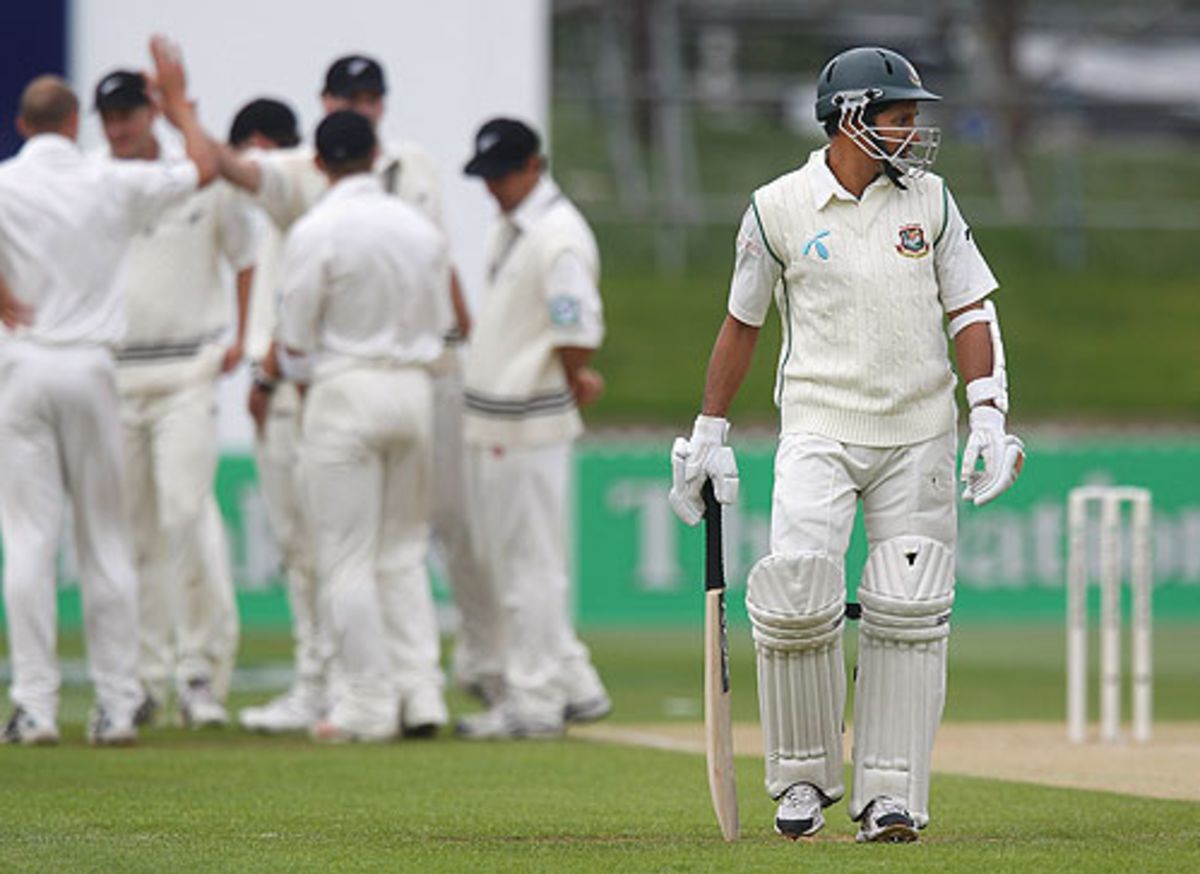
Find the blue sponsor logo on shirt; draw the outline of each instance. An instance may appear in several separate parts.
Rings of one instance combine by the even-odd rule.
[[[825,244],[821,242],[823,238],[830,236],[830,230],[823,230],[806,243],[802,252],[803,257],[807,257],[810,251],[814,249],[821,260],[829,260],[830,256],[829,250]]]

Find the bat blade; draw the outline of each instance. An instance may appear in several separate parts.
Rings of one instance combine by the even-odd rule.
[[[705,713],[706,760],[711,799],[724,840],[734,842],[740,835],[733,753],[724,569],[722,550],[722,513],[711,482],[706,482],[701,490],[705,506],[705,599],[704,707]]]
[[[706,592],[704,684],[705,688],[705,728],[707,771],[712,804],[725,841],[737,841],[740,831],[734,765],[725,609],[725,594],[723,588]]]

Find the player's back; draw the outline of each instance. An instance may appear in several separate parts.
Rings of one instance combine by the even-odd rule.
[[[99,162],[84,157],[63,137],[34,140],[20,155],[0,168],[0,237],[3,241],[5,269],[16,294],[34,309],[34,323],[28,332],[35,337],[58,342],[86,339],[95,332],[107,334],[119,308],[112,288],[127,238],[127,221],[120,208],[119,193],[107,190],[106,176]]]
[[[18,156],[0,167],[0,265],[15,294],[34,309],[34,322],[24,335],[44,343],[118,343],[124,331],[124,309],[116,279],[133,225],[140,218],[156,212],[196,187],[196,170],[190,163],[169,170],[138,162],[112,162],[85,157],[71,141],[59,135],[45,134],[32,138]]]
[[[441,338],[450,321],[445,291],[447,276],[446,247],[441,233],[415,208],[385,193],[375,177],[365,174],[341,181],[296,225],[286,245],[283,283],[286,294],[289,284],[286,273],[298,250],[320,251],[329,279],[321,312],[322,352],[359,358],[383,358],[405,363],[428,363],[440,353]]]

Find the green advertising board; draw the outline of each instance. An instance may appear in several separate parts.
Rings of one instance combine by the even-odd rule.
[[[984,509],[960,504],[956,620],[1013,620],[1062,621],[1064,609],[1066,493],[1076,485],[1105,483],[1148,486],[1154,499],[1155,620],[1200,620],[1200,442],[1105,441],[1065,444],[1034,440],[1024,474],[1012,490]],[[572,527],[577,617],[582,627],[695,624],[701,617],[702,533],[676,521],[666,501],[670,475],[666,443],[589,441],[576,452]],[[279,564],[253,462],[249,456],[227,455],[220,464],[215,489],[228,527],[230,553],[244,626],[286,626],[288,616]],[[731,588],[730,619],[745,622],[742,593],[750,566],[767,552],[772,481],[773,444],[736,445],[742,480],[740,503],[726,512],[726,566]],[[74,564],[68,545],[60,561],[61,619],[68,626],[80,621]],[[865,538],[859,523],[845,564],[851,595],[865,558]],[[436,597],[446,623],[453,621],[449,597],[436,548],[430,562]]]
[[[1200,617],[1200,444],[1098,442],[1072,446],[1033,443],[1024,472],[1015,487],[997,501],[982,508],[960,504],[955,615],[958,620],[1060,620],[1065,616],[1066,495],[1073,486],[1087,484],[1135,484],[1151,488],[1154,502],[1155,615],[1161,619]],[[579,617],[587,623],[612,624],[695,622],[701,614],[702,534],[677,522],[666,500],[670,473],[665,447],[590,445],[578,455],[576,542]],[[768,551],[774,445],[736,446],[741,476],[740,503],[725,512],[726,570],[731,589],[730,619],[745,621],[742,593],[750,567]],[[859,517],[845,566],[851,595],[866,557],[866,538]]]

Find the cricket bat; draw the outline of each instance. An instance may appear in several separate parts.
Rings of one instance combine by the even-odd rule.
[[[704,703],[707,770],[711,799],[725,841],[736,841],[739,836],[739,820],[736,793],[730,699],[730,689],[724,570],[722,550],[722,509],[715,496],[711,481],[706,481],[701,492],[705,507],[705,531],[706,561],[705,568]]]

